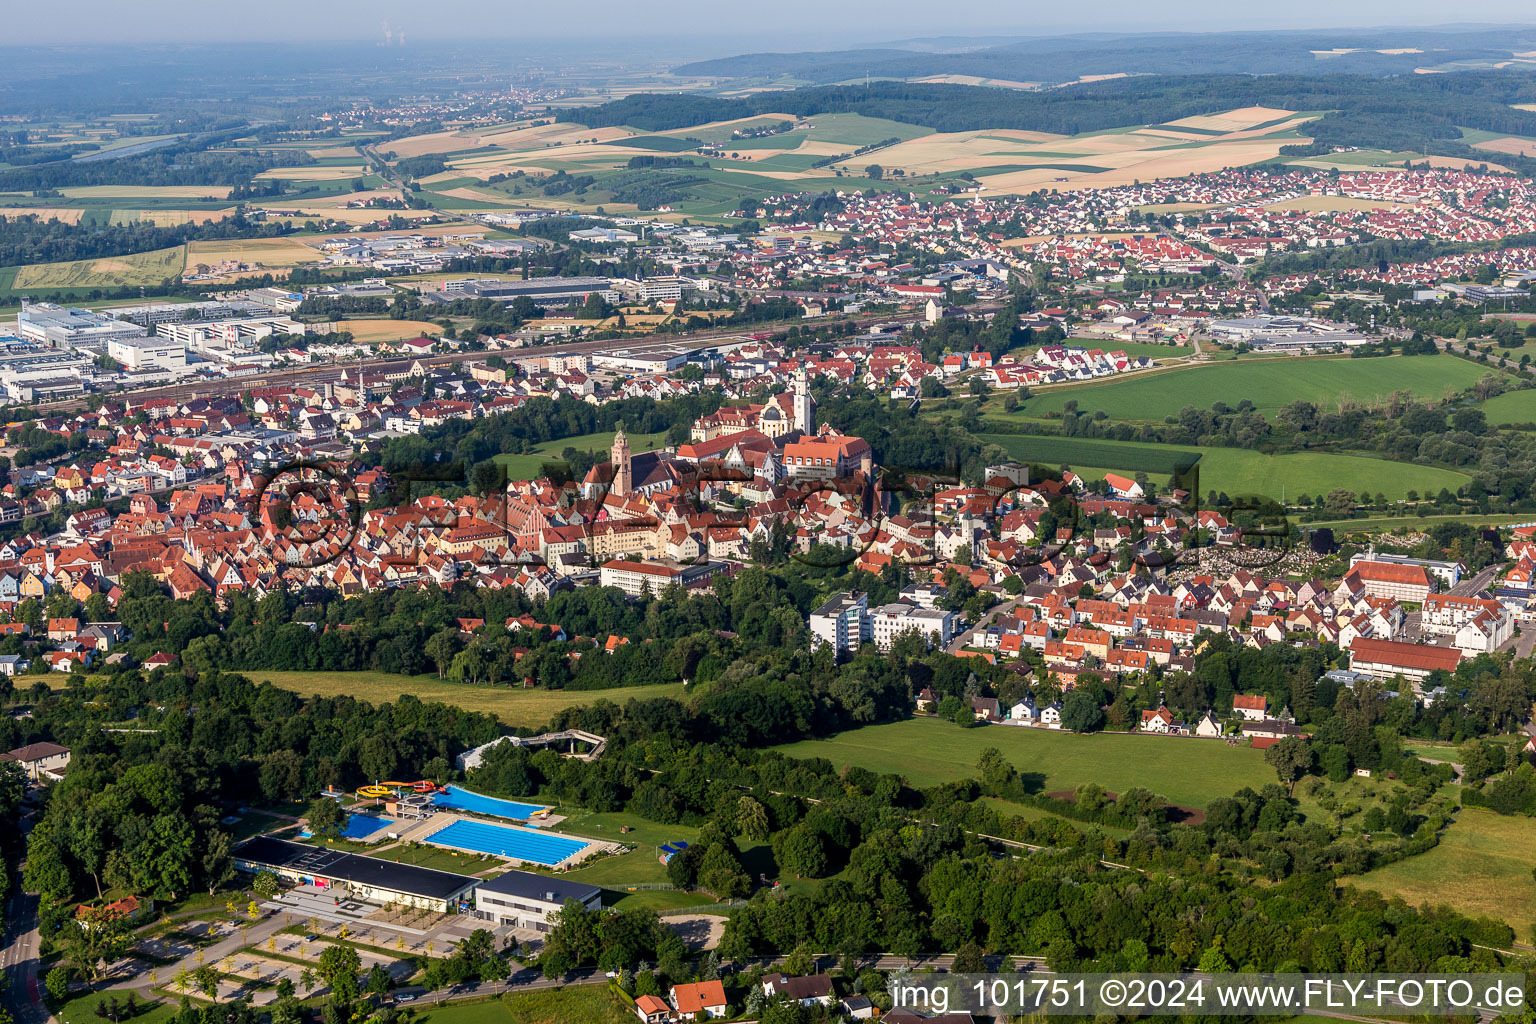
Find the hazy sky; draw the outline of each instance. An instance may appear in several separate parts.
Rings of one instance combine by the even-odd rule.
[[[725,54],[788,46],[800,49],[834,49],[926,35],[1027,35],[1072,32],[1271,28],[1378,27],[1443,24],[1452,17],[1474,15],[1480,23],[1533,23],[1536,13],[1529,0],[1486,0],[1474,9],[1423,0],[1296,0],[1267,6],[1220,0],[1096,0],[1092,5],[985,0],[953,5],[914,0],[848,3],[844,0],[778,0],[770,4],[707,0],[576,0],[534,4],[488,0],[269,0],[253,4],[160,0],[59,0],[51,3],[14,3],[6,13],[4,42],[67,45],[80,42],[273,41],[300,39],[382,39],[386,21],[392,34],[404,33],[407,40],[480,40],[637,35],[678,38],[680,51]]]

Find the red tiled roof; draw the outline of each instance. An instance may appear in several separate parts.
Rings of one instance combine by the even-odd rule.
[[[1431,671],[1439,669],[1449,672],[1456,668],[1460,660],[1460,652],[1454,649],[1425,645],[1364,638],[1356,638],[1349,647],[1353,658],[1368,662],[1421,671]]]

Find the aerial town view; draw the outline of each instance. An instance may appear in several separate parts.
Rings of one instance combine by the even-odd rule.
[[[990,0],[963,9],[793,1],[767,12],[684,0],[539,9],[472,0],[238,7],[70,0],[5,14],[0,93],[0,1024],[660,1024],[680,1021],[1107,1024],[1154,1016],[1292,1024],[1536,1024],[1536,23],[1512,0],[1461,13],[1418,1],[1248,9],[1191,1],[1036,10]]]

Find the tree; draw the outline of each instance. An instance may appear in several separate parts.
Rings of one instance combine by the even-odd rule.
[[[978,944],[974,942],[968,942],[960,947],[955,956],[951,970],[957,974],[978,974],[986,971],[985,950]]]
[[[775,853],[781,867],[798,877],[807,878],[819,878],[826,874],[829,866],[824,834],[802,823],[780,834],[775,843]]]
[[[303,765],[299,756],[293,749],[283,748],[267,754],[262,760],[259,775],[259,784],[263,795],[269,801],[274,802],[294,800],[302,794]]]
[[[1314,756],[1310,743],[1299,736],[1287,736],[1269,748],[1265,753],[1265,760],[1275,770],[1280,781],[1288,785],[1288,793],[1293,792],[1296,780],[1302,775],[1307,773],[1313,768]]]
[[[279,887],[279,879],[273,872],[263,871],[256,875],[252,885],[252,890],[260,897],[270,900],[277,894]]]
[[[815,961],[812,955],[810,946],[801,941],[783,960],[783,973],[792,976],[802,976],[811,974],[815,969]]]
[[[389,991],[392,983],[392,978],[387,968],[381,963],[375,963],[368,973],[366,980],[366,990],[372,995],[382,997]]]
[[[361,969],[360,955],[353,947],[341,944],[331,944],[322,952],[317,965],[318,972],[330,987],[335,998],[349,1003],[359,995],[359,973]]]
[[[1083,733],[1096,731],[1103,726],[1104,714],[1095,695],[1087,689],[1073,689],[1062,701],[1061,720],[1063,726],[1075,732]]]
[[[217,1001],[219,978],[218,972],[211,965],[203,965],[195,970],[192,975],[192,982],[196,989],[208,998]]]
[[[344,827],[347,816],[338,803],[329,797],[319,797],[310,803],[306,816],[311,832],[317,836],[329,838],[339,837]]]
[[[738,803],[735,824],[736,834],[755,841],[766,840],[770,834],[770,825],[766,810],[757,800],[750,796],[742,796]]]
[[[56,966],[49,971],[45,978],[45,986],[51,998],[57,1001],[62,1001],[67,997],[70,979],[68,969],[62,966]]]
[[[878,181],[882,179],[884,175],[884,170],[880,164],[870,164],[865,169],[865,176],[873,180]]]

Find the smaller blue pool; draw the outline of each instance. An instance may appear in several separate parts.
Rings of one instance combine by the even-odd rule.
[[[558,835],[526,831],[461,819],[427,837],[425,841],[429,843],[551,866],[558,864],[587,847],[588,843]]]
[[[445,792],[436,793],[433,798],[434,805],[440,808],[461,810],[500,817],[511,820],[524,821],[543,809],[545,805],[536,805],[487,796],[450,785]]]
[[[365,839],[395,823],[395,819],[361,813],[350,813],[344,827],[340,833],[341,838],[355,840]],[[312,836],[312,832],[305,830],[300,834],[306,837]]]

